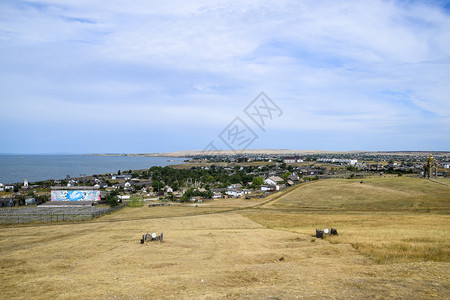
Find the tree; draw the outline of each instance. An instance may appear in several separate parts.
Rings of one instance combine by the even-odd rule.
[[[20,194],[16,194],[13,199],[14,205],[15,206],[20,206],[25,205],[25,198],[24,196]]]
[[[261,186],[264,182],[263,178],[258,176],[259,177],[254,177],[253,182],[254,185],[257,186]]]
[[[158,180],[154,180],[152,183],[153,190],[159,192],[163,187],[164,189],[164,184],[163,182]]]
[[[357,167],[353,166],[350,166],[350,165],[346,167],[347,170],[352,172],[356,172],[357,171]]]
[[[112,207],[117,206],[118,204],[118,196],[117,198],[118,193],[115,191],[113,191],[108,194],[107,195],[105,199],[109,206]]]
[[[189,189],[184,193],[180,199],[180,202],[188,202],[193,194],[194,189],[191,188]]]
[[[285,172],[283,175],[283,179],[286,183],[288,179],[288,178],[291,174],[291,172]]]

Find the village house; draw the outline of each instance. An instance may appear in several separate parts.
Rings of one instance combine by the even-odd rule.
[[[112,180],[124,179],[125,180],[129,180],[133,177],[130,175],[121,175],[113,174],[111,177]]]
[[[220,189],[213,189],[211,190],[213,193],[212,199],[213,197],[213,199],[222,198],[224,197],[223,193],[227,190],[223,188],[218,188]]]
[[[229,189],[235,189],[242,188],[242,184],[236,183],[238,184],[232,184],[227,187]]]
[[[231,188],[233,189],[228,189],[226,192],[227,195],[231,197],[236,198],[243,196],[244,194],[243,190],[239,188]]]
[[[277,186],[273,185],[262,185],[261,187],[261,191],[268,192],[273,192],[277,190]]]
[[[193,203],[197,202],[195,203],[199,203],[203,202],[202,198],[199,196],[195,196],[193,197],[192,197],[188,200]]]
[[[36,204],[36,202],[35,198],[33,198],[29,197],[31,198],[26,198],[25,201],[25,205],[29,205]]]
[[[5,191],[9,190],[13,190],[14,188],[14,186],[12,185],[5,185],[4,188]]]
[[[300,179],[300,177],[296,174],[294,173],[288,176],[289,181],[290,180],[296,182],[294,181],[299,181]]]
[[[121,202],[125,200],[130,200],[130,197],[132,196],[128,195],[119,195],[116,197],[120,200],[118,201]]]
[[[277,176],[272,176],[264,180],[264,184],[267,185],[271,185],[276,187],[276,190],[279,190],[280,188],[280,183],[281,185],[284,181],[281,177]]]
[[[246,195],[251,193],[253,192],[249,189],[242,189],[244,195]]]
[[[283,159],[283,163],[287,164],[290,163],[296,163],[303,162],[303,159],[296,157],[286,157]]]
[[[11,207],[15,204],[14,203],[12,198],[0,198],[0,207]]]

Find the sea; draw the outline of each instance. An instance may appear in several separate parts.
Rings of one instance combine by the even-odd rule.
[[[50,179],[58,180],[63,179],[68,175],[71,177],[79,177],[82,175],[104,174],[128,170],[147,169],[153,166],[164,166],[176,164],[182,164],[188,158],[162,157],[113,156],[64,155],[0,155],[0,183],[6,184],[22,182],[26,179],[30,182],[42,181]]]

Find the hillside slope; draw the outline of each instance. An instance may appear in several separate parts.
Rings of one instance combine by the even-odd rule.
[[[277,208],[302,209],[306,208],[356,210],[439,210],[450,210],[450,187],[427,180],[419,178],[403,177],[396,177],[392,178],[370,178],[361,180],[359,179],[344,179],[317,181],[300,186],[294,191],[280,198],[276,201],[270,204],[269,207]],[[450,185],[450,180],[446,179],[441,179],[440,181]]]

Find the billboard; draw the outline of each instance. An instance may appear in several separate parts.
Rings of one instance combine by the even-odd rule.
[[[52,190],[51,193],[51,201],[100,201],[100,191],[98,190]]]

